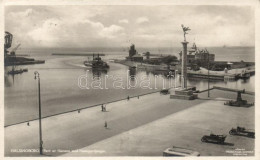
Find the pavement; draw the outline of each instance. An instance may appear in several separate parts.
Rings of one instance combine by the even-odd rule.
[[[239,125],[254,129],[254,111],[255,107],[245,108],[224,106],[223,98],[228,97],[234,99],[236,98],[236,93],[213,90],[211,93],[211,99],[207,100],[207,93],[198,94],[201,99],[191,101],[170,99],[168,95],[161,95],[157,93],[130,99],[129,101],[125,100],[112,103],[106,106],[108,112],[101,112],[101,106],[82,110],[79,112],[74,112],[47,118],[42,120],[43,130],[43,140],[44,156],[162,156],[162,151],[171,146],[179,146],[194,149],[207,156],[213,155],[217,156],[224,155],[230,155],[236,149],[243,149],[246,151],[250,151],[254,150],[254,139],[237,136],[228,136],[226,145],[221,145],[202,143],[200,140],[203,135],[212,132],[219,134],[227,134],[230,129]],[[27,149],[38,149],[39,143],[39,134],[38,121],[32,121],[29,126],[25,123],[5,128],[5,156],[9,157],[16,156],[40,156],[37,151]],[[254,102],[254,96],[246,95],[241,96],[250,102]],[[108,125],[108,128],[103,127],[106,121]]]
[[[188,148],[200,152],[201,156],[231,156],[235,155],[237,156],[254,156],[254,146],[255,140],[247,137],[229,135],[229,130],[233,127],[240,126],[244,126],[247,128],[254,129],[254,107],[247,108],[239,107],[232,107],[223,105],[225,98],[218,98],[214,100],[209,100],[184,110],[172,114],[158,120],[123,133],[107,139],[73,152],[68,153],[62,156],[68,156],[72,157],[77,156],[126,156],[124,155],[133,156],[162,156],[162,152],[167,148],[174,146]],[[222,145],[210,143],[204,143],[200,140],[203,135],[209,135],[210,133],[227,135],[226,142]],[[222,91],[213,91],[213,95],[220,94]]]

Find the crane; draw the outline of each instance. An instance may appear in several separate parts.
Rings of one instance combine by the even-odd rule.
[[[14,56],[16,51],[21,45],[22,44],[18,44],[10,53],[10,55],[13,55]]]

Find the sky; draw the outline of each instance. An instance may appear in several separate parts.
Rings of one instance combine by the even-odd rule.
[[[218,46],[254,46],[255,42],[255,25],[254,8],[250,6],[169,6],[137,6],[133,5],[111,6],[103,6],[99,5],[91,6],[71,6],[5,6],[5,29],[14,35],[13,44],[21,43],[23,47],[34,48],[40,47],[59,48],[77,48],[100,47],[126,47],[133,43],[137,46],[142,47],[179,47],[184,38],[181,26],[183,24],[191,29],[186,36],[187,41],[191,43],[195,42],[199,46],[207,47]]]

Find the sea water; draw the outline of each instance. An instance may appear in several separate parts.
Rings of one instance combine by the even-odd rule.
[[[176,78],[170,78],[164,75],[156,75],[151,72],[138,70],[130,71],[128,67],[120,64],[114,63],[108,60],[115,59],[123,59],[128,55],[127,48],[107,49],[102,49],[95,48],[87,50],[83,49],[26,49],[18,50],[16,54],[28,54],[33,58],[41,60],[45,60],[45,64],[41,64],[18,66],[16,68],[28,68],[28,72],[13,76],[5,74],[5,125],[12,124],[33,119],[38,117],[38,79],[34,80],[34,72],[37,71],[40,73],[41,99],[42,109],[42,115],[46,116],[98,104],[102,104],[114,100],[125,99],[129,96],[135,96],[151,92],[158,91],[168,84],[180,85],[180,79]],[[231,47],[223,48],[217,47],[207,48],[210,53],[215,54],[215,60],[220,61],[241,61],[254,62],[255,58],[254,47]],[[52,53],[103,53],[107,55],[101,58],[110,64],[110,68],[107,72],[101,71],[93,71],[89,68],[83,65],[83,61],[92,59],[84,56],[53,56]],[[211,81],[209,86],[220,86],[238,89],[244,89],[251,91],[255,91],[255,77],[253,76],[247,80],[227,81],[229,82],[219,81]],[[182,48],[140,48],[137,52],[142,53],[148,51],[152,54],[169,54],[179,57],[179,52]],[[188,79],[188,85],[196,86],[200,90],[207,89],[209,81],[201,79]],[[79,86],[79,78],[85,75],[89,85],[98,86],[92,82],[97,80],[101,80],[101,88],[95,88],[89,87],[89,89]],[[147,81],[141,87],[142,78]],[[124,88],[115,88],[115,86],[124,86]],[[10,70],[10,67],[6,67],[5,71]],[[150,80],[149,87],[145,88],[148,84]],[[107,74],[111,78],[106,78]],[[129,84],[134,87],[129,88]],[[104,85],[106,80],[106,89]],[[128,79],[132,76],[136,77]]]

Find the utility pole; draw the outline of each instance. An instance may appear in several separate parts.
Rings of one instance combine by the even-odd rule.
[[[210,97],[209,84],[210,80],[209,73],[209,65],[210,67],[209,62],[209,51],[208,53],[208,97]]]
[[[40,74],[36,71],[34,72],[35,76],[35,79],[39,78],[38,79],[38,92],[39,108],[39,142],[40,146],[39,147],[40,155],[44,154],[43,153],[43,149],[42,145],[43,145],[42,137],[42,133],[41,118],[41,102],[40,87]]]

